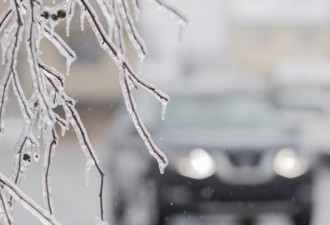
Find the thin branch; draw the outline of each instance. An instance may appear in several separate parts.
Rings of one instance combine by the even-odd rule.
[[[139,77],[135,73],[126,62],[123,62],[123,68],[128,75],[132,78],[141,86],[152,93],[161,101],[164,101],[169,102],[169,97],[158,89],[153,85],[151,84]]]
[[[64,87],[64,76],[60,73],[54,68],[52,68],[46,65],[47,64],[39,63],[39,67],[45,71],[47,75],[50,75],[55,78],[59,81],[61,86]],[[54,87],[55,89],[55,86]]]
[[[114,60],[119,62],[121,58],[123,65],[124,69],[127,70],[128,74],[133,77],[133,79],[137,81],[137,83],[151,92],[160,100],[169,101],[169,100],[168,96],[167,96],[152,85],[137,76],[130,67],[128,62],[121,56],[120,57],[118,52],[116,48],[111,41],[107,38],[107,34],[105,33],[104,29],[97,16],[90,4],[85,0],[80,0],[81,5],[84,7],[87,13],[87,17],[89,22],[90,22],[92,28],[96,34],[96,36],[99,40],[101,47],[106,48],[106,52],[110,52],[111,54],[110,55]]]
[[[12,14],[12,10],[11,7],[8,7],[7,9],[3,11],[3,12],[0,16],[0,31],[1,31],[7,22],[10,18]]]
[[[154,143],[150,135],[150,134],[145,127],[142,121],[137,112],[138,112],[137,108],[134,101],[126,76],[123,74],[120,79],[122,86],[123,89],[124,97],[127,107],[128,110],[133,117],[133,121],[139,134],[140,134],[141,138],[147,142],[147,146],[150,152],[156,159],[159,163],[161,172],[163,172],[163,170],[166,166],[168,163],[168,161],[166,157],[163,152],[162,153]]]
[[[18,76],[15,70],[12,69],[11,72],[13,76],[13,82],[14,90],[21,107],[24,110],[21,110],[23,114],[23,117],[27,118],[30,124],[33,115],[32,114],[31,108],[29,106],[27,99],[26,99],[22,88],[20,84]]]
[[[5,215],[6,224],[9,225],[13,224],[12,223],[12,220],[10,215],[9,210],[6,199],[5,200],[5,196],[2,195],[2,191],[0,188],[0,198],[1,206],[0,208],[2,208]]]
[[[21,190],[17,185],[12,182],[5,176],[0,172],[0,188],[1,188],[5,190],[12,196],[24,207],[28,210],[32,210],[31,211],[39,220],[45,224],[59,225],[60,223],[52,216],[47,212],[45,211],[36,203]]]
[[[155,1],[158,5],[162,7],[171,13],[176,17],[180,20],[178,21],[180,21],[185,24],[188,22],[187,18],[177,10],[161,0],[155,0]]]
[[[101,179],[99,196],[100,200],[101,219],[104,220],[103,209],[103,196],[104,176],[105,176],[103,171],[102,171],[100,167],[94,151],[91,144],[88,136],[87,133],[78,113],[72,104],[68,103],[71,101],[67,101],[67,96],[64,95],[63,97],[65,100],[64,110],[69,114],[72,119],[70,122],[71,123],[80,142],[81,146],[85,146],[86,153],[86,157],[91,157],[97,169]]]
[[[53,121],[55,120],[50,105],[49,107],[49,102],[45,94],[45,88],[43,84],[39,66],[39,58],[37,54],[38,50],[36,49],[38,49],[36,41],[37,40],[35,36],[38,34],[34,33],[38,31],[39,30],[34,27],[37,26],[37,25],[34,19],[35,16],[33,0],[30,0],[30,13],[31,15],[29,19],[29,27],[26,42],[27,50],[30,60],[28,60],[30,65],[31,71],[33,78],[34,87],[37,89],[38,93],[38,97],[40,101],[41,107],[47,112],[47,116],[49,121]]]
[[[6,100],[8,93],[9,87],[11,80],[12,71],[16,71],[16,63],[15,61],[18,55],[18,51],[19,51],[22,32],[21,26],[17,26],[16,31],[14,35],[14,39],[12,41],[9,46],[9,49],[12,48],[11,52],[7,52],[8,66],[5,70],[5,75],[3,76],[3,80],[1,86],[2,92],[1,90],[0,105],[0,132],[2,132],[3,127],[2,125],[3,121],[3,117],[5,108]]]
[[[72,61],[76,60],[76,54],[65,42],[56,32],[51,30],[51,29],[49,26],[45,25],[44,28],[45,33],[45,37],[56,46],[56,47],[63,56],[71,60]],[[39,25],[40,26],[41,26],[40,22]]]
[[[143,56],[146,56],[146,49],[145,45],[137,31],[133,21],[130,15],[129,7],[126,3],[125,0],[120,0],[119,3],[120,1],[122,20],[126,21],[125,22],[125,28],[127,33],[129,33],[128,37],[129,37],[132,43],[137,46],[137,49],[141,52]]]
[[[53,208],[51,200],[50,187],[49,181],[50,169],[51,165],[52,155],[56,148],[58,143],[58,137],[56,133],[55,129],[54,127],[51,131],[51,136],[52,138],[48,144],[48,149],[46,149],[45,154],[45,159],[44,157],[45,163],[45,169],[43,177],[44,181],[44,186],[43,184],[44,191],[46,194],[46,196],[45,196],[48,209],[50,214],[52,215],[53,213]]]

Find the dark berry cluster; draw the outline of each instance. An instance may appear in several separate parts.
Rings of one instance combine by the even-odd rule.
[[[31,162],[31,157],[28,153],[24,153],[23,156],[23,160],[26,161]]]
[[[54,13],[51,14],[47,11],[43,11],[41,15],[44,18],[48,20],[50,18],[55,21],[59,19],[64,19],[66,17],[66,13],[65,10],[61,9],[59,10],[58,10],[56,14]]]

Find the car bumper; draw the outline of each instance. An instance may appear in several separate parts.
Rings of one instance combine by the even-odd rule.
[[[310,205],[311,201],[311,189],[312,177],[310,172],[300,177],[293,179],[287,179],[276,175],[270,182],[256,185],[237,185],[229,184],[214,176],[208,178],[203,180],[194,180],[181,176],[173,171],[167,171],[163,176],[157,176],[158,191],[159,195],[158,197],[160,205],[164,210],[181,211],[211,212],[240,212],[248,214],[260,212],[286,212],[290,213],[296,211],[298,206],[306,205]]]

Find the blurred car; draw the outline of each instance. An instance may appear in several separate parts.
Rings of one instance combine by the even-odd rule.
[[[115,224],[169,224],[172,215],[234,213],[244,220],[250,220],[263,213],[285,213],[292,217],[292,221],[297,225],[308,225],[311,219],[312,211],[311,189],[312,187],[313,159],[305,149],[301,149],[297,139],[295,127],[288,126],[281,112],[264,92],[247,89],[211,90],[207,88],[195,94],[188,94],[181,91],[171,93],[171,101],[164,121],[160,121],[160,109],[149,104],[141,113],[155,141],[170,159],[164,174],[160,174],[155,160],[146,153],[146,148],[132,124],[120,110],[115,130],[112,159],[113,194],[112,198]]]
[[[330,145],[329,141],[330,133],[330,79],[328,75],[330,71],[329,65],[325,63],[313,63],[285,63],[277,68],[272,78],[273,87],[272,94],[274,99],[281,109],[286,119],[292,126],[299,127],[299,137],[301,145],[318,155],[319,159],[323,161],[327,161],[330,166]]]

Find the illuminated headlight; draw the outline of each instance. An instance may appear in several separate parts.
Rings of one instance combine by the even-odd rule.
[[[216,169],[215,163],[211,156],[204,150],[202,149],[195,149],[190,152],[190,153],[188,158],[183,158],[178,161],[177,165],[177,169],[178,173],[184,176],[191,178],[201,180],[199,179],[204,179],[211,176],[215,173],[215,169]]]
[[[283,148],[277,153],[273,163],[273,168],[275,172],[276,173],[281,176],[288,178],[295,178],[305,174],[308,168],[306,161],[305,161],[295,153],[295,151],[290,148]]]

